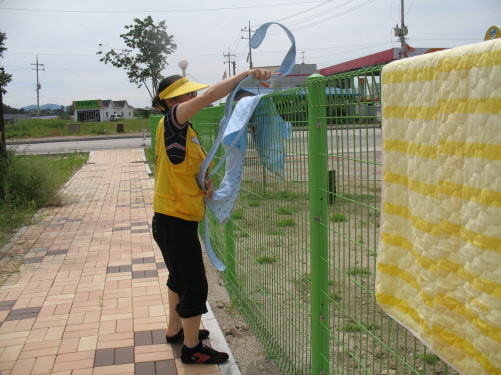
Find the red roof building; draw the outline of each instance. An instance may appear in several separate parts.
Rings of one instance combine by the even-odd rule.
[[[388,64],[393,61],[403,58],[416,56],[446,49],[444,48],[415,48],[408,47],[408,49],[402,52],[402,48],[393,48],[370,55],[352,60],[328,67],[320,69],[320,74],[324,76],[328,76],[341,73]]]

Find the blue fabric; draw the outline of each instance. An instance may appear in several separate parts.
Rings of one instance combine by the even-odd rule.
[[[206,206],[221,224],[225,224],[230,217],[237,198],[239,194],[247,145],[247,124],[254,110],[258,104],[262,96],[256,96],[242,98],[236,106],[223,135],[223,145],[225,152],[224,156],[226,161],[225,170],[225,174],[218,189],[216,190],[212,199],[205,199]],[[222,164],[221,162],[212,170],[212,174],[216,173],[220,168]]]
[[[284,139],[289,139],[292,135],[292,125],[281,118],[277,112],[274,102],[271,98],[263,98],[256,108],[250,121],[252,126],[251,130],[252,138],[262,164],[271,172],[278,176],[284,176],[285,152]]]
[[[200,187],[205,189],[204,182],[207,171],[217,151],[222,144],[226,152],[219,162],[212,170],[209,178],[217,172],[226,160],[225,174],[220,186],[215,192],[213,199],[205,199],[207,209],[204,221],[205,245],[209,258],[217,270],[224,271],[225,267],[211,246],[208,221],[208,209],[212,212],[218,221],[224,225],[230,217],[239,194],[247,144],[247,124],[256,110],[256,114],[252,120],[255,127],[253,138],[256,145],[261,151],[259,155],[264,165],[275,174],[283,175],[283,167],[285,160],[285,150],[283,144],[283,139],[291,136],[291,125],[283,121],[277,113],[272,101],[267,99],[259,110],[258,105],[263,95],[244,98],[240,100],[232,114],[232,109],[235,95],[242,85],[260,84],[252,75],[239,83],[229,95],[226,102],[224,115],[219,125],[218,137],[201,166],[201,170],[197,181]],[[271,76],[270,81],[288,75],[294,68],[296,54],[295,41],[293,36],[287,28],[277,23],[268,23],[261,26],[254,34],[250,40],[250,48],[258,48],[264,39],[269,26],[275,24],[281,27],[287,34],[291,42],[291,46],[278,71],[282,74]]]

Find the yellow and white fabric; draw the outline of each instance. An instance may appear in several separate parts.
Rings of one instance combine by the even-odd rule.
[[[440,357],[461,373],[470,375],[501,374],[501,40],[499,39],[393,62],[385,67],[382,74],[383,124],[383,190],[380,246],[378,254],[376,292],[378,304],[390,315],[408,328]]]

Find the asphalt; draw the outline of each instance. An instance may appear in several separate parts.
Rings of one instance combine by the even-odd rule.
[[[22,138],[16,139],[6,140],[6,145],[16,145],[31,144],[42,143],[65,142],[83,141],[104,140],[114,139],[133,138],[143,138],[143,133],[118,133],[120,134],[97,135],[67,136],[50,137],[36,138]],[[144,136],[146,137],[150,137],[150,133],[148,131]]]
[[[35,223],[20,230],[11,242],[1,250],[3,256],[0,262],[2,281],[0,288],[0,375],[113,375],[199,375],[241,374],[231,352],[229,362],[222,365],[185,365],[179,360],[181,344],[168,345],[165,341],[168,305],[166,285],[167,271],[160,252],[151,235],[151,224],[153,189],[142,149],[137,149],[92,151],[89,160],[65,185],[63,191],[67,201],[62,206],[42,209]],[[208,304],[209,314],[203,315],[202,326],[212,331],[207,343],[219,350],[229,351],[225,338]]]

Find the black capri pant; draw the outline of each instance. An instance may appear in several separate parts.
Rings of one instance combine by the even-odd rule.
[[[202,251],[198,235],[198,223],[193,221],[189,221],[174,217],[165,215],[159,213],[155,213],[153,219],[152,227],[153,237],[161,251],[169,273],[167,284],[168,288],[179,295],[179,303],[176,307],[177,312],[181,318],[188,318],[203,314],[208,311],[206,305],[208,294],[208,285],[202,255]]]

